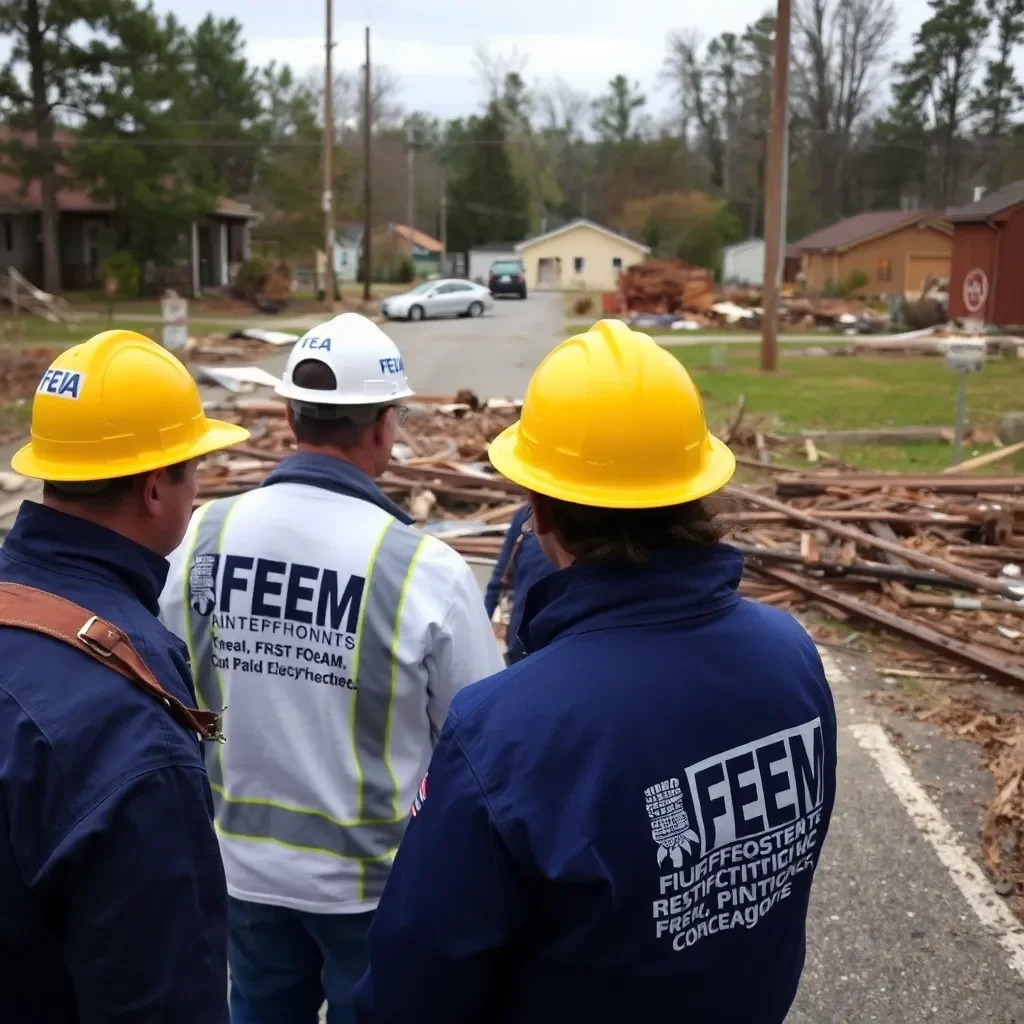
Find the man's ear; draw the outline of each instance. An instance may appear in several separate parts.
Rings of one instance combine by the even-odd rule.
[[[549,501],[545,496],[530,492],[529,499],[532,512],[533,532],[538,535],[544,535],[552,533],[554,529],[554,524]]]
[[[295,416],[294,411],[290,402],[285,402],[286,416],[286,420],[289,428],[294,435],[295,429]]]
[[[160,513],[162,503],[166,496],[165,491],[169,481],[166,469],[162,468],[141,475],[138,484],[138,498],[144,510],[152,516]]]
[[[393,414],[389,408],[385,408],[381,413],[374,421],[370,429],[372,440],[375,446],[383,446],[388,444],[390,437],[390,421]]]

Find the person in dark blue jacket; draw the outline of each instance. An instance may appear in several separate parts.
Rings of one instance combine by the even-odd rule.
[[[25,501],[0,553],[0,1020],[16,1024],[223,1024],[227,1021],[226,886],[212,818],[212,800],[198,734],[205,718],[195,702],[186,649],[157,619],[159,597],[168,567],[165,558],[185,532],[196,493],[196,458],[244,439],[247,430],[205,419],[197,387],[181,363],[155,343],[126,331],[111,331],[62,353],[43,377],[33,405],[32,440],[12,460],[17,472],[44,480],[43,504]],[[126,638],[166,694],[159,699],[110,667],[126,649]],[[83,647],[116,652],[94,659]]]
[[[525,657],[526,651],[518,636],[527,594],[534,583],[553,571],[554,567],[532,533],[522,530],[528,521],[530,513],[529,505],[524,504],[513,516],[485,592],[485,607],[489,617],[493,617],[504,590],[511,590],[512,606],[506,635],[507,663],[512,664]]]
[[[520,422],[491,443],[490,458],[498,471],[528,489],[538,541],[559,570],[531,587],[520,633],[531,656],[455,697],[370,931],[370,968],[357,989],[357,1019],[365,1024],[433,1022],[535,1024],[690,1021],[720,1024],[782,1024],[794,998],[804,963],[808,899],[834,804],[836,781],[836,721],[833,701],[815,645],[793,617],[738,596],[743,556],[720,541],[713,510],[703,500],[726,483],[734,471],[734,456],[706,428],[699,396],[682,366],[649,339],[614,321],[605,321],[550,352],[531,380]]]

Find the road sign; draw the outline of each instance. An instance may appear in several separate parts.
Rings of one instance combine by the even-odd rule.
[[[184,348],[188,339],[187,315],[188,309],[188,300],[178,297],[175,292],[170,292],[161,300],[161,308],[163,320],[163,346],[169,350]]]
[[[949,343],[945,352],[945,364],[948,369],[959,372],[976,372],[984,368],[986,355],[986,348],[984,340],[978,339],[961,339]]]
[[[963,289],[963,299],[967,311],[972,314],[976,314],[982,311],[988,296],[989,284],[987,276],[981,268],[974,268],[968,272],[964,280]]]

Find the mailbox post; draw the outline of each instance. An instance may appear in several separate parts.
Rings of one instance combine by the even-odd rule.
[[[945,366],[957,374],[957,382],[953,465],[960,464],[965,422],[966,384],[968,374],[982,370],[985,364],[986,348],[984,339],[969,339],[965,338],[950,342],[945,352]]]
[[[188,327],[187,323],[188,307],[187,299],[180,298],[173,289],[169,289],[165,294],[161,302],[163,322],[163,346],[171,351],[183,349],[186,345],[188,338]]]

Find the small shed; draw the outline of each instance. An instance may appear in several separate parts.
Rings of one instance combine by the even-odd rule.
[[[949,312],[951,317],[977,319],[1000,325],[1024,325],[1024,289],[1020,286],[1024,267],[1024,179],[982,197],[978,201],[949,211],[948,216],[953,225],[953,252],[949,288]]]
[[[723,263],[722,280],[724,284],[754,287],[762,287],[764,272],[765,244],[763,239],[752,238],[723,248]],[[782,279],[784,283],[792,283],[796,281],[801,265],[801,254],[795,245],[786,245],[785,257],[782,269]]]
[[[587,219],[579,218],[560,227],[525,240],[514,248],[525,265],[528,288],[542,290],[574,289],[604,292],[614,291],[618,286],[619,273],[625,268],[646,258],[650,253],[649,247]]]
[[[498,261],[515,261],[521,258],[516,251],[515,244],[510,242],[500,242],[498,243],[485,243],[474,246],[468,251],[469,263],[467,277],[472,280],[482,284],[487,281],[491,265]]]

